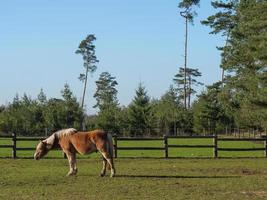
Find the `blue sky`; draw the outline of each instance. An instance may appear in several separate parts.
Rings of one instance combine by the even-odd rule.
[[[35,98],[42,87],[48,98],[60,96],[60,91],[65,83],[69,84],[76,97],[80,100],[82,93],[82,84],[77,78],[83,70],[82,63],[82,58],[74,53],[80,42],[88,34],[93,34],[97,37],[96,46],[96,54],[99,60],[97,72],[90,76],[86,100],[87,110],[92,113],[96,111],[92,107],[95,103],[93,96],[95,89],[95,82],[102,71],[107,71],[117,78],[118,86],[118,98],[121,105],[128,105],[134,96],[138,83],[142,82],[151,97],[158,98],[167,90],[179,68],[183,65],[184,21],[179,15],[178,0],[52,0],[0,0],[0,95],[0,104],[6,104],[12,100],[16,93],[20,95],[27,94]],[[224,41],[223,37],[209,35],[210,29],[201,25],[199,21],[214,13],[209,1],[202,1],[201,7],[197,9],[198,15],[195,20],[195,25],[189,27],[189,67],[198,67],[203,74],[201,81],[208,85],[220,79],[220,54],[215,47],[222,45]],[[202,91],[203,87],[197,90]]]

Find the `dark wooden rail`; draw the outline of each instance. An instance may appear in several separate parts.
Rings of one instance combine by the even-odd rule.
[[[209,148],[213,149],[213,157],[216,158],[218,157],[218,152],[229,151],[235,151],[239,152],[244,151],[264,151],[264,155],[267,159],[267,137],[263,138],[220,138],[216,135],[202,136],[188,136],[184,135],[180,136],[168,136],[164,135],[163,137],[145,138],[135,137],[119,137],[116,135],[114,135],[114,150],[115,158],[119,157],[118,156],[118,151],[122,151],[126,150],[129,151],[134,150],[138,150],[143,151],[150,150],[164,151],[165,155],[165,159],[169,157],[169,148]],[[3,134],[5,135],[0,135],[0,139],[11,139],[13,144],[5,145],[0,145],[0,149],[3,148],[8,148],[12,149],[12,157],[15,158],[17,157],[17,151],[34,151],[36,147],[17,147],[17,141],[37,141],[45,139],[44,137],[19,137],[15,134]],[[264,146],[261,148],[224,148],[218,147],[221,141],[229,141],[236,142],[245,141],[260,142],[264,142]],[[184,139],[211,139],[213,140],[212,144],[206,145],[199,144],[193,145],[189,144],[184,145],[174,144],[169,144],[169,138]],[[141,146],[127,147],[122,147],[118,146],[118,141],[162,141],[162,145],[157,147],[153,146],[139,147]],[[60,150],[59,148],[55,150]]]
[[[160,138],[135,138],[123,137],[119,137],[116,135],[114,135],[114,141],[115,155],[116,159],[119,155],[117,154],[118,150],[160,150],[165,151],[165,158],[166,158],[170,157],[168,156],[169,148],[212,148],[213,150],[213,157],[216,158],[218,157],[218,151],[264,151],[264,155],[267,159],[267,138],[220,138],[216,135],[201,136],[197,135],[193,136],[184,135],[178,136],[168,136],[164,135],[164,137]],[[263,141],[264,143],[264,147],[262,148],[220,148],[218,147],[218,143],[222,141]],[[119,147],[118,145],[118,141],[149,141],[158,140],[163,141],[163,146],[159,147]],[[169,138],[184,139],[213,139],[213,144],[207,145],[175,145],[174,144],[170,145],[168,141]]]

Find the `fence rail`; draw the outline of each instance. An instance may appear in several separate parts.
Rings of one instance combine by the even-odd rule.
[[[220,138],[216,135],[196,136],[188,136],[184,135],[180,136],[168,136],[164,135],[163,137],[150,138],[130,137],[119,137],[116,135],[113,136],[114,142],[114,150],[115,158],[119,157],[118,156],[118,151],[122,151],[126,150],[129,151],[134,150],[138,150],[142,151],[151,150],[164,151],[165,155],[165,159],[169,157],[169,148],[208,148],[213,149],[213,157],[216,158],[218,157],[218,152],[231,151],[241,152],[244,151],[263,151],[266,158],[267,158],[267,137],[263,138]],[[9,135],[3,134],[5,135],[0,135],[0,139],[12,139],[12,144],[6,145],[0,145],[0,149],[3,148],[10,148],[12,151],[12,157],[15,158],[17,157],[17,151],[33,151],[36,149],[33,147],[17,147],[17,141],[36,141],[44,139],[44,137],[19,137],[15,134]],[[259,142],[264,142],[264,146],[261,148],[226,148],[218,147],[221,141],[225,141],[225,142],[229,141],[234,142],[246,141]],[[152,146],[141,147],[139,146],[129,147],[122,146],[122,147],[118,145],[118,141],[163,141],[162,146],[156,146],[158,147]],[[173,144],[169,144],[169,139],[174,139],[213,139],[212,144],[206,145],[201,144],[191,145],[190,144],[186,145]],[[60,150],[59,148],[54,150]]]

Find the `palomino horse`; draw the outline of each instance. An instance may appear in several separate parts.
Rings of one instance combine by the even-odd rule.
[[[113,177],[115,174],[115,170],[113,162],[113,144],[111,135],[101,130],[96,130],[88,132],[78,132],[76,129],[70,128],[68,129],[64,129],[56,132],[46,139],[42,141],[37,145],[35,154],[34,155],[34,159],[38,160],[48,153],[52,149],[59,147],[61,147],[64,152],[67,156],[69,162],[70,170],[67,175],[69,176],[77,174],[76,153],[85,154],[89,154],[98,151],[102,154],[103,158],[103,167],[101,171],[101,176],[104,176],[106,172],[106,167],[108,162],[111,172],[110,176]]]

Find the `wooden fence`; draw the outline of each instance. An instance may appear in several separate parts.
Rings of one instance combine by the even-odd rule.
[[[263,151],[266,158],[267,158],[267,136],[264,138],[220,138],[216,135],[202,136],[168,136],[164,135],[163,137],[143,138],[137,137],[119,137],[116,135],[113,136],[114,142],[114,150],[115,158],[119,157],[118,156],[118,151],[128,150],[126,151],[137,150],[145,151],[148,150],[159,150],[164,151],[165,155],[165,159],[169,157],[169,148],[208,148],[213,149],[213,157],[216,158],[218,157],[218,152],[221,151]],[[0,145],[0,149],[3,148],[8,148],[12,149],[12,157],[15,158],[17,157],[17,151],[26,151],[30,150],[34,151],[36,147],[17,147],[17,141],[38,141],[44,139],[44,137],[19,137],[15,134],[10,135],[0,135],[0,138],[8,139],[12,139],[12,144],[6,145]],[[218,144],[221,141],[234,141],[238,142],[243,141],[259,142],[263,142],[264,146],[261,148],[220,148]],[[184,139],[211,139],[213,140],[212,144],[208,145],[201,145],[203,144],[195,145],[179,145],[169,144],[169,138]],[[118,141],[162,141],[162,146],[158,147],[154,147],[150,146],[142,147],[134,146],[136,147],[121,147],[118,145]]]
[[[218,151],[264,151],[264,157],[266,157],[267,159],[267,137],[263,138],[220,138],[219,139],[217,135],[203,136],[168,136],[164,135],[163,137],[153,138],[145,138],[123,137],[119,137],[115,135],[114,136],[114,144],[115,158],[119,157],[117,153],[119,149],[120,150],[161,150],[165,152],[165,158],[169,158],[169,149],[172,148],[212,148],[213,150],[213,156],[214,158],[218,158]],[[217,143],[221,141],[252,141],[250,142],[260,141],[264,143],[264,147],[260,148],[219,148]],[[168,138],[169,140],[170,138],[183,139],[213,139],[213,144],[209,145],[171,145],[170,146]],[[157,140],[163,141],[163,146],[161,147],[122,147],[118,146],[118,141],[159,141]]]

